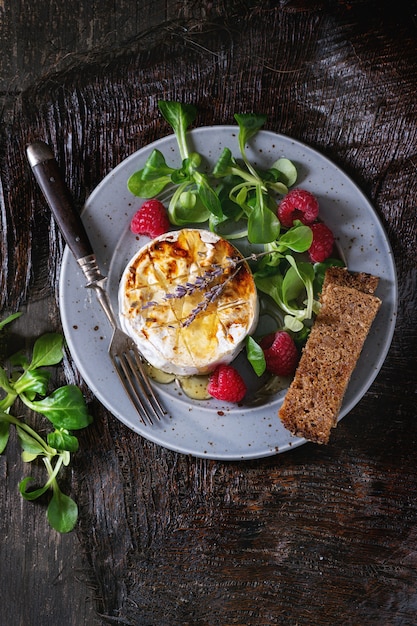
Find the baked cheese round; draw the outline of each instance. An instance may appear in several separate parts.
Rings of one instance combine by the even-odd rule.
[[[259,311],[257,293],[251,270],[239,251],[229,242],[209,231],[185,228],[181,230],[169,232],[150,241],[137,252],[124,270],[119,286],[119,315],[122,328],[134,339],[144,358],[153,366],[165,372],[181,376],[211,373],[217,365],[230,363],[238,354],[247,335],[253,332],[257,324]]]

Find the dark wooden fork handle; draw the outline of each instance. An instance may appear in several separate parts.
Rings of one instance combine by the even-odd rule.
[[[77,260],[92,255],[93,251],[79,214],[74,204],[61,172],[50,147],[42,141],[35,141],[27,146],[26,150],[29,163],[40,188],[44,195],[67,244]]]

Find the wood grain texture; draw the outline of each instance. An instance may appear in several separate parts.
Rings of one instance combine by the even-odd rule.
[[[416,225],[417,113],[416,3],[400,2],[393,6],[369,0],[347,2],[231,3],[229,10],[221,3],[182,3],[176,20],[170,19],[157,29],[124,42],[114,55],[109,51],[74,59],[62,72],[48,75],[24,90],[4,125],[1,141],[2,219],[1,293],[3,308],[47,298],[49,323],[59,328],[59,315],[55,297],[62,243],[24,161],[22,145],[36,137],[53,144],[79,207],[95,186],[115,165],[138,148],[170,132],[157,112],[159,97],[196,103],[199,111],[198,125],[233,123],[233,113],[255,110],[268,113],[268,128],[292,136],[322,151],[351,175],[372,201],[390,237],[398,268],[400,303],[396,334],[386,362],[369,392],[337,428],[328,447],[308,444],[287,454],[256,461],[227,463],[196,459],[160,448],[130,432],[103,409],[83,385],[69,356],[65,368],[66,379],[82,384],[96,421],[80,437],[82,453],[76,456],[71,485],[81,507],[77,537],[83,548],[102,623],[156,626],[253,624],[402,626],[414,624],[417,602],[416,377]],[[13,506],[10,497],[3,510]]]

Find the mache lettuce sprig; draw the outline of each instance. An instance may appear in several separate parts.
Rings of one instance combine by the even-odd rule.
[[[52,528],[63,534],[73,530],[78,518],[78,506],[74,500],[62,492],[58,482],[58,476],[63,467],[67,467],[71,460],[71,454],[77,451],[79,446],[78,439],[71,431],[82,429],[89,425],[92,420],[80,388],[74,385],[66,385],[55,389],[52,393],[48,393],[50,374],[49,367],[59,364],[63,357],[63,337],[56,333],[48,333],[41,336],[35,341],[30,359],[21,351],[9,357],[5,367],[0,367],[0,388],[2,395],[0,402],[0,454],[4,453],[9,439],[11,426],[15,427],[22,450],[22,460],[26,463],[41,459],[46,469],[47,479],[42,487],[32,488],[33,479],[29,476],[23,479],[19,484],[19,491],[25,500],[34,501],[50,490],[52,495],[47,508],[47,519]],[[17,399],[30,409],[46,418],[53,427],[46,440],[22,418],[15,417],[10,412]],[[17,313],[0,322],[0,331],[21,314]]]

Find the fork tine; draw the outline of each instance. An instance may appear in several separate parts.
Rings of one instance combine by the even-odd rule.
[[[156,415],[157,419],[161,419],[167,412],[160,402],[158,397],[155,393],[150,383],[149,378],[144,368],[142,360],[135,347],[131,347],[131,351],[127,354],[131,355],[133,353],[135,360],[133,364],[130,357],[129,363],[130,362],[132,371],[139,383],[139,384],[143,385],[144,391]],[[140,376],[137,375],[139,371]]]
[[[141,422],[145,425],[153,425],[153,420],[142,398],[138,393],[137,389],[132,384],[131,379],[126,370],[126,365],[124,362],[124,354],[111,357],[117,374],[128,396],[136,410],[140,418]]]
[[[146,425],[153,425],[155,419],[160,420],[165,411],[155,396],[139,358],[133,350],[135,357],[133,361],[130,351],[125,351],[120,353],[111,355],[117,373],[122,384],[139,414],[142,422]]]

